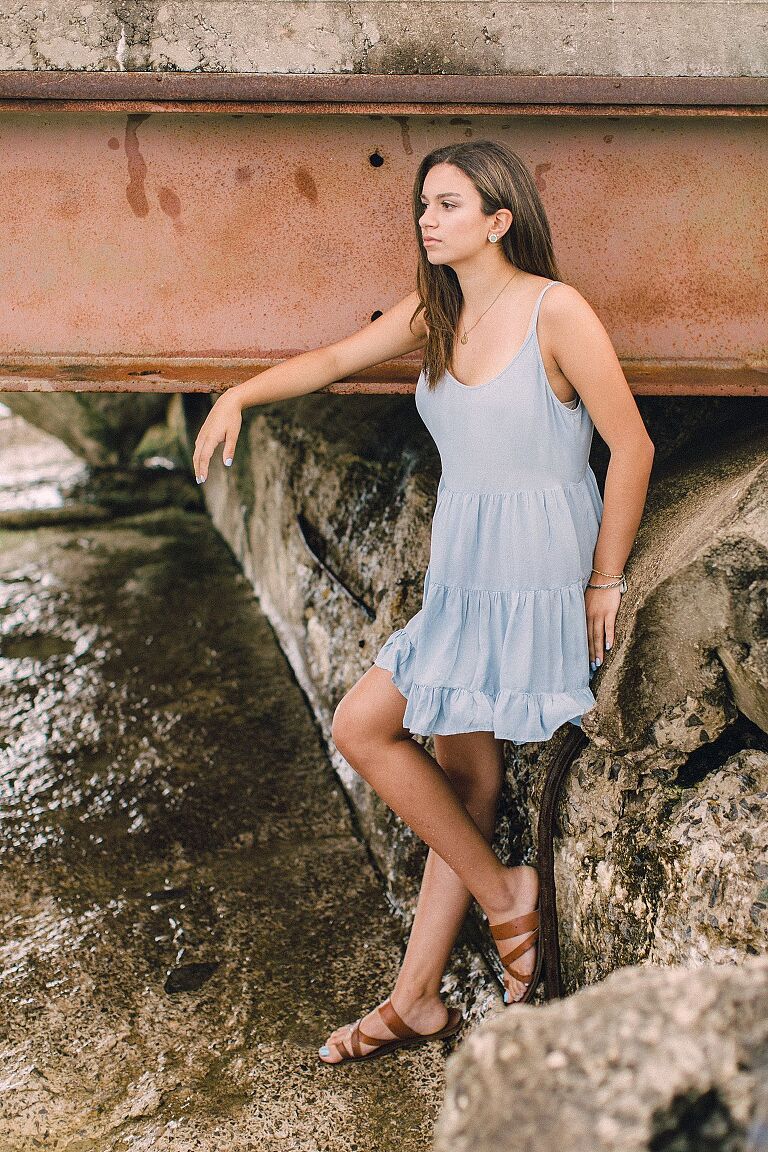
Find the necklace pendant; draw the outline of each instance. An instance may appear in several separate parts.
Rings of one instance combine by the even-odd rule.
[[[465,345],[468,341],[468,338],[466,332],[461,338],[460,342]]]

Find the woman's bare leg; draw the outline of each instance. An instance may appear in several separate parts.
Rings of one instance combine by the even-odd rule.
[[[394,811],[452,868],[483,907],[493,912],[505,910],[509,904],[509,885],[505,869],[468,812],[450,781],[437,763],[402,725],[405,701],[392,682],[389,672],[373,665],[345,696],[335,711],[332,732],[334,742],[350,765],[370,784],[389,807]]]
[[[415,1029],[426,1033],[438,1030],[446,1023],[448,1012],[439,995],[443,975],[453,946],[466,917],[473,896],[453,870],[430,848],[428,853],[416,910],[403,962],[391,995],[399,1014]],[[492,841],[503,774],[503,744],[489,732],[433,737],[437,761],[448,777],[486,839]],[[365,1034],[390,1038],[374,1007],[360,1022]],[[326,1042],[328,1062],[338,1062],[342,1057],[333,1045],[351,1031],[351,1024],[335,1029]],[[363,1053],[369,1047],[362,1043]]]
[[[416,911],[400,973],[394,989],[398,1003],[426,995],[438,999],[443,975],[451,952],[472,900],[472,895],[458,876],[431,847],[427,859]],[[503,744],[490,731],[446,736],[435,735],[434,740],[437,762],[450,781],[465,807],[488,843],[492,842],[503,775]]]
[[[412,1027],[427,1033],[444,1025],[447,1012],[438,995],[447,960],[474,894],[494,923],[535,907],[538,896],[538,874],[531,868],[504,868],[489,846],[493,833],[503,766],[502,743],[490,733],[474,733],[435,738],[436,763],[401,725],[406,701],[393,684],[389,673],[374,665],[345,697],[335,714],[333,737],[344,757],[430,846],[416,913],[404,961],[392,995],[399,1013]],[[362,1019],[362,1030],[370,1035],[391,1038],[391,1034],[374,1011]],[[507,975],[506,983],[513,998],[521,996],[525,986]],[[516,963],[523,972],[531,971],[536,954],[532,952]],[[331,1063],[341,1058],[334,1047],[320,1051]],[[335,1031],[328,1041],[340,1042],[350,1026]]]

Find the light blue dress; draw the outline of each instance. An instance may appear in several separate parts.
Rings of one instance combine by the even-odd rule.
[[[594,426],[581,397],[572,408],[557,398],[546,377],[536,330],[542,295],[558,281],[550,281],[538,296],[525,341],[512,361],[494,379],[475,387],[465,386],[447,371],[431,392],[421,371],[415,393],[417,411],[438,447],[442,465],[432,525],[430,558],[425,576],[421,609],[380,647],[374,662],[392,673],[392,681],[407,700],[402,724],[413,733],[424,735],[489,731],[516,744],[546,740],[566,721],[580,726],[583,715],[597,703],[591,689],[584,589],[590,577],[603,504],[589,458]]]

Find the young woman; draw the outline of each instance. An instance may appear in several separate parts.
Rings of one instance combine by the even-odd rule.
[[[245,406],[305,395],[375,364],[425,348],[415,403],[441,454],[442,461],[421,610],[386,640],[371,666],[338,704],[333,718],[332,739],[350,764],[430,847],[417,908],[400,973],[390,996],[360,1019],[335,1030],[318,1052],[326,1064],[359,1059],[449,1035],[459,1027],[462,1015],[439,998],[444,969],[473,896],[485,913],[505,970],[505,1003],[530,1001],[542,970],[538,934],[538,872],[531,866],[504,867],[491,847],[503,770],[503,742],[546,741],[563,722],[577,723],[596,702],[588,681],[613,644],[615,619],[626,583],[622,572],[643,513],[654,450],[608,335],[596,314],[576,289],[558,280],[549,224],[531,174],[517,155],[499,142],[480,140],[448,145],[425,156],[414,181],[413,209],[419,255],[417,289],[359,332],[337,342],[290,359],[220,395],[199,432],[193,457],[198,482],[205,481],[212,453],[223,440],[224,465],[231,464]],[[595,425],[611,451],[603,502],[588,460]],[[434,734],[435,759],[411,736]]]

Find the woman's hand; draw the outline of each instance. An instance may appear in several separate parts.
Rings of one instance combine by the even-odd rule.
[[[242,422],[242,410],[238,399],[232,392],[228,391],[219,396],[198,433],[193,454],[193,463],[197,484],[203,483],[207,479],[209,463],[213,453],[218,444],[224,441],[223,458],[225,466],[231,466],[235,448]]]
[[[590,663],[591,672],[603,663],[605,652],[613,648],[615,621],[622,597],[618,586],[610,588],[585,588],[585,602]]]

